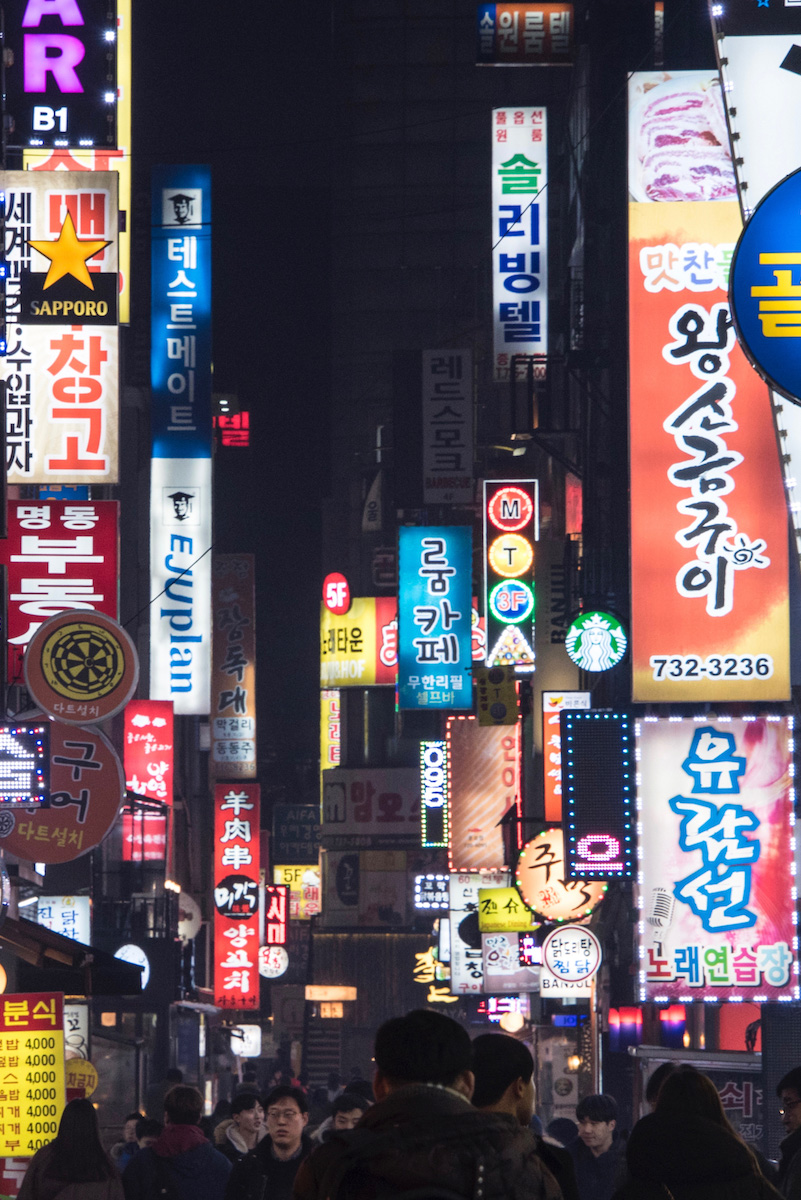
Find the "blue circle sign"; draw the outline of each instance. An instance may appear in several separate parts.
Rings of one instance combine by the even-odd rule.
[[[745,226],[735,249],[730,272],[730,305],[738,338],[751,363],[769,385],[801,404],[801,173],[800,169],[789,175],[766,194]]]
[[[506,580],[496,585],[490,594],[489,599],[489,605],[493,615],[499,620],[505,623],[512,624],[520,623],[530,616],[534,608],[534,596],[530,586],[518,580]]]

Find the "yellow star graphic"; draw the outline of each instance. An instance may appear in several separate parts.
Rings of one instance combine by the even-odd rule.
[[[53,241],[29,240],[28,244],[50,260],[50,266],[43,287],[45,291],[60,279],[68,275],[72,275],[91,290],[95,290],[86,261],[104,249],[111,242],[103,240],[78,240],[71,215],[68,211],[58,238]]]

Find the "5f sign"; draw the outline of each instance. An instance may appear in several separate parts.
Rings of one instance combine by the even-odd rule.
[[[14,123],[14,143],[29,147],[116,147],[116,0],[8,0],[4,3],[6,43],[14,58],[6,70],[7,110]]]

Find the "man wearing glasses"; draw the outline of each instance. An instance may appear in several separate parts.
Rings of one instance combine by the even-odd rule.
[[[777,1087],[777,1094],[780,1100],[780,1111],[782,1123],[788,1135],[780,1144],[781,1157],[779,1167],[778,1188],[786,1200],[801,1200],[801,1066],[792,1070],[782,1078]]]
[[[308,1109],[305,1095],[300,1089],[282,1085],[272,1089],[264,1100],[265,1122],[268,1136],[263,1138],[252,1152],[246,1155],[235,1167],[229,1179],[224,1200],[291,1200],[295,1174],[302,1161],[312,1151],[312,1143],[305,1131],[308,1120]]]

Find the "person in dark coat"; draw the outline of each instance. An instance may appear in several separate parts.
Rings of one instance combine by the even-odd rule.
[[[19,1191],[22,1200],[99,1200],[123,1200],[119,1172],[103,1149],[100,1139],[97,1117],[94,1107],[88,1099],[76,1099],[69,1102],[64,1109],[55,1139],[38,1150],[31,1160]]]
[[[780,1159],[777,1186],[785,1200],[801,1200],[801,1067],[797,1067],[786,1074],[780,1081],[777,1087],[777,1094],[781,1103],[781,1119],[787,1135],[780,1145]]]
[[[235,1166],[225,1192],[225,1200],[281,1200],[291,1200],[294,1180],[300,1166],[312,1149],[312,1143],[306,1132],[308,1110],[305,1092],[286,1084],[272,1089],[265,1098],[264,1104],[267,1136],[260,1140],[254,1150],[242,1158]]]
[[[533,1078],[534,1064],[531,1053],[521,1041],[509,1035],[490,1033],[473,1039],[473,1068],[476,1083],[471,1103],[482,1112],[505,1113],[524,1127],[528,1126],[535,1137],[539,1156],[551,1172],[562,1190],[564,1200],[580,1200],[571,1155],[556,1140],[543,1138],[541,1121],[537,1132],[532,1126],[536,1098]]]
[[[454,1020],[431,1010],[417,1010],[382,1024],[376,1036],[374,1090],[376,1100],[352,1131],[335,1133],[302,1164],[295,1181],[294,1200],[371,1200],[385,1193],[418,1189],[446,1189],[466,1198],[481,1195],[484,1200],[561,1200],[559,1185],[539,1158],[534,1135],[504,1114],[478,1112],[470,1103],[474,1085],[470,1037]]]
[[[140,1149],[123,1174],[124,1200],[150,1200],[161,1195],[164,1188],[181,1200],[223,1200],[224,1190],[231,1168],[230,1161],[210,1144],[198,1125],[203,1107],[203,1098],[196,1088],[180,1084],[169,1091],[164,1100],[165,1128],[152,1147]]]
[[[576,1114],[579,1130],[577,1138],[566,1147],[573,1159],[580,1200],[611,1200],[612,1195],[625,1179],[626,1173],[623,1142],[616,1130],[618,1108],[613,1096],[606,1094],[593,1094],[582,1099],[576,1107]]]
[[[629,1139],[626,1154],[630,1176],[629,1182],[616,1193],[614,1200],[665,1200],[669,1192],[675,1200],[779,1200],[780,1195],[760,1171],[756,1156],[734,1130],[726,1118],[717,1090],[710,1079],[689,1065],[682,1065],[665,1080],[660,1090],[655,1111],[642,1118],[635,1126]]]

